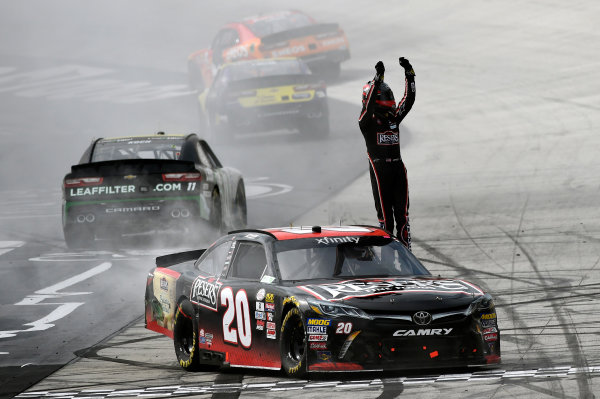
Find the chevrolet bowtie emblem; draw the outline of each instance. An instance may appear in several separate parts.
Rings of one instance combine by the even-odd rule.
[[[127,175],[123,177],[125,178],[123,179],[130,180],[134,179],[138,176],[134,175]]]

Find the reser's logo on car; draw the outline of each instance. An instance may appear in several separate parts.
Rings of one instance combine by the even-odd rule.
[[[404,330],[406,329],[396,330],[392,336],[398,337],[417,336],[440,336],[449,335],[454,328],[441,328],[439,329],[420,329],[416,330],[412,329]]]
[[[344,283],[334,284],[311,285],[306,286],[319,294],[324,291],[324,294],[329,296],[333,299],[379,295],[387,294],[393,292],[441,292],[470,293],[474,290],[458,281],[446,280],[429,280],[422,281],[416,280],[394,279],[388,280],[356,281],[352,281]]]
[[[203,306],[215,311],[217,310],[217,294],[220,287],[220,283],[215,282],[211,282],[207,280],[200,278],[196,278],[192,286],[190,297],[192,301],[194,301]]]

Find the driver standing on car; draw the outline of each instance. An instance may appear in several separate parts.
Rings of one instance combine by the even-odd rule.
[[[375,66],[376,76],[363,87],[362,100],[362,110],[359,117],[359,125],[365,140],[370,167],[370,175],[376,211],[380,226],[392,234],[394,230],[394,218],[396,223],[397,236],[407,248],[411,250],[411,239],[408,212],[409,204],[408,184],[406,170],[400,154],[400,146],[399,125],[404,118],[411,109],[415,100],[415,74],[413,68],[407,59],[400,57],[399,62],[405,73],[405,89],[404,96],[397,106],[391,88],[383,81],[385,69],[383,62],[379,61]]]

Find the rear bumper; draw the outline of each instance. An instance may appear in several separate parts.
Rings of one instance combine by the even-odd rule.
[[[147,199],[138,199],[99,201],[66,201],[63,207],[63,228],[80,228],[92,230],[98,235],[119,233],[133,233],[154,230],[165,230],[186,224],[192,224],[197,223],[199,219],[208,219],[210,215],[210,210],[204,197],[198,196],[188,196],[184,197],[171,197]]]
[[[316,119],[329,117],[327,98],[316,98],[310,101],[303,102],[283,103],[273,105],[252,107],[245,108],[235,104],[230,104],[225,111],[219,113],[217,126],[238,132],[271,130],[281,128],[295,128],[306,119]]]

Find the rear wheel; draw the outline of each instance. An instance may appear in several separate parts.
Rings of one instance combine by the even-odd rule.
[[[307,372],[306,358],[307,352],[306,348],[305,331],[301,315],[298,308],[293,308],[286,314],[282,324],[280,347],[281,362],[284,370],[289,377],[301,378],[305,376]]]
[[[175,322],[173,330],[174,345],[176,356],[181,367],[187,371],[193,371],[198,370],[200,366],[199,361],[198,339],[197,324],[194,317],[193,306],[189,301],[185,300],[178,305],[175,316]]]
[[[221,197],[219,191],[215,189],[212,196],[212,206],[210,220],[211,225],[220,231],[220,232],[224,230],[223,218],[222,213],[222,208]]]
[[[233,225],[234,223],[233,229],[241,229],[246,227],[247,221],[247,208],[244,182],[241,179],[236,190],[236,195],[233,206],[234,206],[233,212],[234,216]]]

